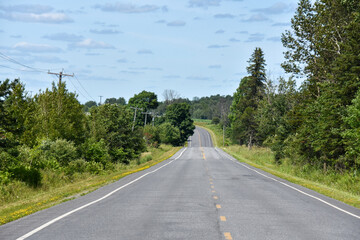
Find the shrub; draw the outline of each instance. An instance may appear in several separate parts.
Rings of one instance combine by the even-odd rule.
[[[72,175],[77,172],[82,173],[87,171],[88,163],[83,159],[78,159],[74,161],[71,161],[66,168],[66,174],[71,175]]]
[[[144,137],[146,141],[147,145],[154,147],[158,147],[161,140],[160,139],[160,135],[159,130],[157,127],[150,125],[146,125],[143,130],[144,134]]]
[[[159,126],[160,134],[160,138],[162,143],[169,144],[176,146],[177,146],[181,144],[181,139],[180,130],[176,127],[172,125],[168,122],[165,122]]]
[[[104,139],[99,140],[101,141],[95,141],[97,140],[90,138],[92,139],[87,140],[82,146],[82,154],[86,161],[91,162],[89,161],[99,162],[105,165],[107,162],[111,161],[111,158],[109,154],[107,145],[105,143]]]
[[[219,117],[213,117],[212,122],[212,124],[219,124],[220,122],[220,121]]]
[[[90,161],[92,162],[88,162],[87,167],[87,171],[93,174],[98,174],[102,172],[104,168],[102,164],[98,162]]]
[[[19,166],[11,167],[9,170],[9,171],[13,178],[17,179],[26,183],[30,186],[35,187],[39,186],[41,183],[41,175],[40,170],[29,166],[25,166],[21,165]]]

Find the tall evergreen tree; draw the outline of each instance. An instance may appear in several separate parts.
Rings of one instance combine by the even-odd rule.
[[[251,148],[254,143],[259,143],[259,139],[257,136],[257,124],[255,119],[255,115],[257,110],[259,101],[264,97],[264,81],[266,80],[265,67],[266,65],[263,52],[261,48],[256,48],[249,61],[249,65],[247,69],[249,76],[243,78],[237,90],[234,94],[234,97],[229,116],[232,125],[233,139],[242,144],[246,143]]]
[[[358,44],[360,37],[360,23],[359,19],[360,1],[324,0],[318,0],[313,4],[308,0],[301,0],[298,6],[297,11],[292,21],[292,31],[288,31],[282,36],[283,45],[288,49],[285,53],[286,62],[282,65],[287,72],[301,75],[306,77],[301,89],[299,104],[294,110],[296,135],[292,140],[297,147],[295,152],[301,156],[305,161],[320,164],[328,164],[338,167],[346,167],[344,140],[342,136],[343,129],[347,127],[343,119],[347,105],[349,105],[360,85],[359,77],[360,73],[360,49]]]

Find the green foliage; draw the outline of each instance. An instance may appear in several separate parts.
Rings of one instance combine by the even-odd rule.
[[[259,103],[263,98],[265,90],[264,83],[266,79],[265,72],[265,60],[261,48],[256,48],[249,61],[249,65],[247,69],[249,76],[243,78],[236,92],[234,93],[233,102],[231,106],[229,118],[232,124],[233,140],[241,144],[246,143],[250,149],[254,142],[260,144],[261,144],[261,139],[259,138],[257,129],[258,127],[255,117]]]
[[[219,124],[220,122],[220,118],[218,117],[213,117],[212,120],[212,124]]]
[[[89,112],[92,107],[96,107],[97,105],[98,104],[94,101],[89,101],[85,103],[83,108],[85,112]]]
[[[114,98],[110,98],[106,99],[104,103],[107,104],[113,104],[126,105],[126,100],[122,97],[117,98],[119,99]]]
[[[143,126],[145,122],[150,123],[152,120],[149,114],[141,114],[141,113],[150,112],[150,110],[155,109],[159,106],[159,105],[156,94],[152,92],[143,91],[138,94],[136,94],[131,98],[129,100],[128,105],[132,107],[138,108],[142,109],[137,111],[136,124],[138,126]]]
[[[146,125],[143,130],[145,140],[147,144],[148,145],[154,147],[158,147],[161,141],[160,139],[160,135],[158,127],[157,127],[150,125]]]
[[[360,141],[359,143],[360,135],[360,91],[357,92],[356,98],[352,100],[352,105],[348,106],[347,109],[347,113],[344,117],[344,121],[349,125],[348,129],[342,133],[343,138],[344,136],[344,141],[347,152],[346,153],[347,156],[352,165],[359,167],[360,165]]]
[[[178,128],[180,132],[180,142],[183,143],[187,140],[189,136],[193,135],[195,127],[191,118],[190,113],[190,108],[189,104],[185,103],[175,103],[170,105],[169,105],[166,110],[166,121],[170,123],[172,125]]]
[[[162,143],[166,144],[170,144],[174,146],[178,146],[182,144],[183,143],[181,140],[180,130],[176,127],[171,124],[172,123],[166,122],[159,126],[159,132],[160,138]]]
[[[60,138],[72,141],[78,144],[82,143],[85,139],[86,131],[86,118],[81,105],[76,98],[76,94],[68,92],[63,82],[59,88],[54,85],[53,83],[52,90],[47,89],[46,91],[35,96],[36,105],[34,126],[29,131],[40,139],[45,138],[55,140]]]
[[[209,97],[204,97],[200,98],[194,97],[194,99],[190,102],[189,103],[191,107],[190,110],[191,115],[193,119],[210,119],[210,120],[216,117],[220,119],[223,119],[227,117],[232,101],[232,96],[228,95],[226,96],[222,96],[218,95],[214,95]]]
[[[21,165],[17,165],[19,166],[15,166],[8,169],[8,171],[13,178],[20,180],[26,183],[30,186],[32,187],[36,187],[40,185],[41,183],[41,174],[39,169],[33,167]]]
[[[111,161],[111,157],[108,152],[109,151],[108,147],[105,142],[103,138],[98,141],[97,141],[92,138],[88,138],[85,142],[81,147],[81,151],[83,156],[86,161],[91,162],[89,161],[99,162],[103,164],[105,164],[110,161]]]
[[[136,129],[132,133],[132,123],[133,113],[125,106],[109,104],[104,104],[96,108],[91,108],[89,119],[90,133],[92,138],[96,141],[104,140],[108,147],[110,156],[114,162],[120,161],[128,164],[130,160],[138,157],[141,152],[145,150],[145,144],[143,139],[141,130]]]

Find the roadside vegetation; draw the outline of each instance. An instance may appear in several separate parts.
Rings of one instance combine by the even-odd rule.
[[[157,96],[151,92],[143,91],[130,99],[127,105],[123,98],[106,100],[106,104],[90,104],[81,105],[77,99],[76,94],[68,91],[65,84],[60,82],[57,86],[53,83],[52,88],[41,91],[33,97],[29,96],[19,79],[0,81],[0,224],[13,220],[70,198],[76,194],[94,189],[133,172],[142,170],[171,156],[185,143],[187,138],[192,135],[195,127],[190,117],[190,106],[186,103],[167,102],[165,110],[165,116],[155,116],[153,113],[158,106]]]
[[[316,191],[320,193],[338,200],[358,208],[360,208],[360,185],[358,184],[360,181],[360,176],[349,174],[348,172],[340,173],[334,170],[324,172],[323,170],[311,165],[294,164],[294,162],[289,159],[285,159],[281,164],[276,163],[274,152],[270,148],[254,146],[251,150],[245,145],[231,144],[231,139],[228,137],[225,138],[225,146],[223,146],[222,127],[220,124],[212,124],[211,121],[201,121],[195,120],[196,125],[204,128],[209,131],[212,137],[214,144],[240,161],[248,164],[268,172],[274,175]]]
[[[360,183],[360,83],[359,79],[360,73],[360,2],[353,0],[336,0],[332,1],[320,0],[299,0],[297,9],[291,21],[291,28],[283,33],[281,39],[285,49],[283,67],[287,75],[273,79],[267,70],[264,52],[260,47],[255,48],[246,68],[247,75],[240,80],[239,86],[234,93],[231,105],[224,113],[208,118],[211,122],[220,126],[219,128],[209,125],[217,136],[218,146],[222,146],[222,135],[223,129],[228,140],[224,143],[226,150],[239,159],[296,182],[306,181],[303,184],[327,195],[359,207]]]

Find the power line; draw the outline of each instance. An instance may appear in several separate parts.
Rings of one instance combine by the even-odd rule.
[[[81,87],[85,92],[92,100],[96,102],[96,101],[88,92],[83,86],[75,74],[74,76],[75,78]]]
[[[11,67],[3,65],[0,65],[0,67],[6,68],[18,71],[29,72],[39,72],[37,71],[32,70],[20,69]]]
[[[0,57],[8,61],[21,66],[31,69],[34,71],[39,72],[44,72],[48,70],[36,68],[23,64],[8,56],[0,52]]]

